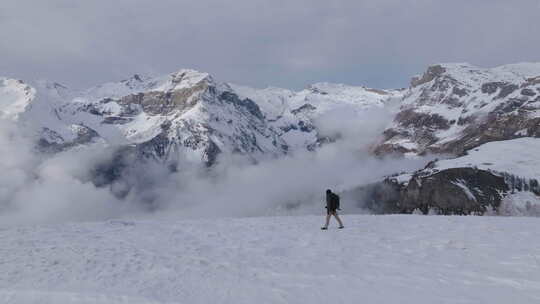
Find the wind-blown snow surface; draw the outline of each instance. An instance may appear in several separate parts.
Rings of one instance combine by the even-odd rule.
[[[531,192],[525,191],[519,191],[507,195],[502,201],[498,211],[498,213],[502,215],[521,216],[535,216],[540,217],[540,197]]]
[[[306,303],[521,303],[539,303],[540,297],[540,221],[530,218],[410,216],[352,216],[343,216],[347,229],[337,230],[334,225],[329,231],[318,230],[323,218],[314,216],[172,221],[117,221],[11,228],[0,230],[0,303]]]

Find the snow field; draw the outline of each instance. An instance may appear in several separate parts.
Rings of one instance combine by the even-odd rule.
[[[360,303],[538,303],[540,298],[540,222],[536,218],[344,215],[346,229],[338,230],[334,221],[328,231],[319,230],[323,217],[312,216],[227,219],[140,221],[116,221],[8,228],[0,231],[0,303]]]
[[[469,151],[467,155],[457,158],[438,161],[436,164],[437,169],[442,170],[450,168],[465,167],[476,167],[480,169],[509,173],[520,177],[532,179],[540,179],[540,159],[537,152],[540,151],[540,138],[524,137],[518,139],[490,142],[482,145]]]

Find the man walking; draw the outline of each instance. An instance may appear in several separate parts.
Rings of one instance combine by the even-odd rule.
[[[343,229],[344,227],[342,222],[337,213],[337,210],[341,210],[340,207],[340,199],[338,195],[334,193],[329,189],[327,190],[326,191],[326,204],[327,214],[326,219],[325,226],[321,227],[322,230],[327,230],[328,228],[329,222],[332,215],[335,217],[339,224],[339,229]]]

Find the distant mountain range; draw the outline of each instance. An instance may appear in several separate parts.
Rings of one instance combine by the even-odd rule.
[[[277,88],[258,89],[216,81],[209,74],[191,70],[184,70],[158,77],[135,75],[123,81],[107,83],[82,91],[71,90],[65,86],[54,82],[28,82],[7,78],[0,78],[0,117],[13,121],[36,137],[37,149],[43,153],[54,153],[91,144],[117,148],[139,159],[154,160],[175,167],[185,162],[214,166],[220,154],[240,155],[253,162],[269,158],[276,158],[302,150],[312,151],[336,138],[321,131],[315,121],[325,119],[325,114],[344,107],[349,111],[360,113],[372,109],[398,106],[398,110],[385,123],[388,128],[375,137],[370,139],[374,156],[397,155],[409,157],[433,153],[454,157],[463,156],[473,149],[494,141],[508,141],[513,144],[520,143],[513,140],[527,136],[527,147],[536,147],[535,141],[540,137],[540,63],[520,63],[488,69],[465,64],[439,64],[430,66],[423,75],[413,77],[409,89],[384,90],[338,84],[318,83],[299,91]],[[428,171],[410,173],[388,180],[398,184],[397,195],[390,204],[393,211],[412,211],[416,205],[410,203],[410,194],[403,194],[412,180],[419,181],[434,174],[432,164]],[[511,187],[499,186],[495,189],[466,193],[471,201],[483,201],[467,211],[482,211],[485,206],[499,204],[503,196],[484,198],[485,193],[506,193]],[[465,191],[478,176],[473,172],[446,175],[441,183],[450,182],[457,186],[451,191]],[[540,168],[536,168],[527,176],[528,183],[540,178]],[[437,198],[429,196],[422,199],[424,205]],[[526,190],[540,191],[533,182]],[[520,179],[519,172],[504,172]],[[490,177],[483,177],[489,184]],[[477,169],[478,164],[468,166]]]
[[[383,107],[390,98],[401,96],[402,92],[394,90],[381,90],[325,83],[315,84],[299,92],[275,88],[261,90],[224,83],[216,82],[210,75],[192,70],[182,70],[160,77],[152,78],[136,75],[120,82],[103,84],[83,91],[73,91],[60,84],[47,82],[27,83],[19,80],[0,78],[0,115],[32,128],[40,140],[40,147],[43,151],[56,152],[75,146],[98,142],[108,145],[127,145],[135,147],[140,155],[168,161],[188,160],[212,165],[220,153],[234,153],[243,155],[255,161],[268,157],[278,157],[298,149],[314,150],[323,140],[312,120],[328,111],[346,104],[360,111],[372,107]]]

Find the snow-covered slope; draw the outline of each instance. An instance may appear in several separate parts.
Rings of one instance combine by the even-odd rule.
[[[106,145],[135,145],[138,154],[174,162],[180,159],[212,164],[219,153],[240,153],[256,159],[281,155],[287,151],[287,145],[267,123],[257,105],[251,100],[241,99],[225,85],[217,83],[208,74],[190,70],[181,70],[172,74],[154,78],[135,76],[117,83],[108,83],[80,92],[70,90],[60,84],[44,82],[28,85],[20,81],[5,79],[0,91],[0,105],[3,115],[17,121],[22,126],[28,126],[39,134],[41,149],[49,151],[60,151],[74,146],[98,141]]]
[[[540,137],[540,63],[520,63],[488,69],[476,67],[469,64],[443,64],[431,66],[423,75],[413,78],[410,88],[404,97],[401,112],[397,114],[393,125],[385,131],[385,141],[378,149],[380,153],[395,151],[406,153],[442,152],[460,154],[469,149],[490,141],[510,139],[525,136]]]
[[[341,84],[323,83],[317,83],[297,92],[285,89],[277,88],[256,89],[232,84],[228,84],[239,96],[253,100],[259,105],[270,125],[276,129],[288,144],[294,149],[305,147],[312,149],[322,142],[332,139],[321,133],[316,124],[317,119],[324,119],[325,115],[333,111],[346,111],[350,113],[358,113],[375,108],[387,107],[402,97],[403,92],[398,90],[380,90],[357,86],[349,86]]]
[[[448,303],[538,303],[540,299],[540,245],[540,222],[533,218],[409,216],[351,216],[344,216],[346,228],[338,231],[333,225],[329,231],[318,230],[323,217],[286,217],[174,221],[170,220],[150,221],[113,220],[108,222],[10,228],[0,230],[0,302],[7,304],[59,303],[66,304],[96,303],[100,304],[131,303],[312,303]]]
[[[442,160],[435,163],[433,169],[442,170],[449,168],[471,167],[498,172],[506,172],[523,178],[534,179],[540,179],[540,138],[534,138],[526,137],[513,140],[490,142],[468,151],[467,155],[453,159]]]
[[[66,142],[75,141],[79,136],[79,132],[83,132],[84,126],[80,125],[72,125],[64,123],[58,114],[58,108],[64,104],[74,93],[64,86],[57,83],[53,83],[45,81],[38,81],[34,83],[27,83],[21,80],[10,79],[6,78],[0,78],[0,118],[5,119],[19,123],[22,132],[26,131],[39,134],[42,139],[52,143],[56,143],[60,144]]]
[[[307,104],[309,104],[315,107],[314,112],[319,115],[334,108],[335,106],[352,105],[360,107],[382,106],[387,102],[390,97],[401,97],[399,90],[382,90],[372,89],[360,86],[349,86],[341,84],[323,83],[316,83],[303,90],[297,92],[285,89],[271,87],[264,89],[254,89],[237,85],[229,84],[240,96],[252,99],[257,102],[264,111],[270,115],[267,119],[274,120],[283,114],[283,110],[295,110]]]
[[[144,78],[137,75],[119,83],[110,83],[87,90],[60,109],[62,120],[72,123],[82,122],[95,131],[109,143],[120,143],[135,144],[142,154],[160,159],[177,161],[181,156],[184,160],[201,161],[211,165],[216,159],[217,155],[223,152],[230,153],[237,152],[256,159],[284,154],[287,146],[272,129],[268,126],[256,104],[249,100],[241,99],[227,87],[214,81],[208,74],[190,70],[181,70],[170,75],[154,78]]]
[[[353,112],[361,112],[374,107],[381,107],[400,96],[400,91],[387,91],[325,83],[316,84],[298,92],[277,88],[257,89],[216,82],[209,74],[191,70],[181,70],[171,74],[157,77],[133,76],[123,81],[107,83],[82,91],[73,91],[58,83],[42,82],[27,84],[18,80],[3,79],[0,91],[0,108],[2,115],[32,128],[33,132],[39,134],[41,149],[48,151],[59,151],[75,146],[98,142],[105,145],[133,145],[138,154],[174,163],[183,160],[213,164],[220,153],[243,154],[254,160],[282,155],[297,150],[313,149],[326,140],[332,140],[319,132],[314,121],[330,111],[344,108]]]
[[[0,118],[16,119],[20,113],[24,112],[34,98],[36,93],[34,89],[23,82],[19,80],[11,79],[0,77]]]
[[[493,212],[503,215],[512,214],[536,216],[540,213],[540,163],[538,155],[540,148],[540,138],[525,137],[517,139],[489,142],[467,151],[466,155],[456,158],[432,161],[425,168],[412,173],[407,173],[390,177],[383,182],[388,186],[387,192],[394,194],[386,196],[391,198],[383,203],[394,208],[398,212],[413,212],[416,208],[425,213],[429,212],[447,214],[465,214],[476,213],[483,214]]]

